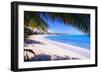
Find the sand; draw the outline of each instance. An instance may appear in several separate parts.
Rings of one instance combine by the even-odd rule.
[[[35,57],[38,56],[38,58],[45,58],[42,60],[51,60],[66,59],[89,59],[90,57],[90,55],[89,50],[88,50],[84,48],[82,48],[68,44],[65,44],[58,42],[53,41],[46,38],[44,37],[46,36],[48,35],[33,35],[29,37],[28,40],[32,41],[27,44],[25,44],[24,49],[28,49],[33,51],[35,54],[35,56],[32,52],[26,51],[28,52],[24,52],[24,56],[26,59],[26,54],[30,60],[31,59],[33,58],[33,61]]]

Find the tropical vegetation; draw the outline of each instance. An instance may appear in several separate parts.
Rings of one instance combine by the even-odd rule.
[[[69,25],[74,27],[83,32],[86,34],[89,34],[90,36],[90,15],[88,14],[82,14],[68,13],[58,13],[44,12],[37,12],[25,11],[24,14],[24,29],[25,33],[24,31],[25,36],[26,36],[33,33],[37,34],[38,33],[47,33],[48,31],[49,26],[47,22],[45,20],[49,21],[50,20],[54,21],[57,20],[60,22],[64,23],[65,25]]]

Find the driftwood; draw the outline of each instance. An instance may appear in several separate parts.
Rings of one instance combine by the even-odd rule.
[[[24,49],[24,52],[26,52],[26,57],[25,55],[23,56],[27,58],[24,58],[25,61],[30,60],[29,55],[28,57],[28,52],[32,53],[32,55],[33,53],[36,58],[36,55],[34,51],[29,49]]]

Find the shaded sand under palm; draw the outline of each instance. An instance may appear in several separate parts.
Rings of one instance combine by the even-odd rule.
[[[31,36],[25,40],[24,45],[24,61],[42,61],[57,60],[65,60],[80,59],[88,59],[90,55],[89,54],[89,50],[87,50],[83,48],[78,47],[67,44],[65,44],[57,42],[44,38],[46,35],[33,35]]]

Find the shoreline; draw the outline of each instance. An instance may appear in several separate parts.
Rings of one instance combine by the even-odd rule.
[[[90,58],[89,54],[89,50],[88,50],[84,48],[82,48],[68,44],[66,44],[62,43],[47,39],[46,37],[45,39],[45,36],[49,36],[49,35],[33,35],[31,36],[27,39],[32,39],[30,40],[34,39],[33,40],[41,42],[43,44],[38,44],[32,43],[34,44],[29,44],[23,48],[28,49],[29,49],[33,50],[36,54],[37,55],[45,54],[46,55],[50,56],[50,57],[52,60],[59,56],[60,57],[66,58],[65,57],[67,56],[71,58],[84,59],[89,59]],[[33,54],[28,52],[28,55],[30,59],[35,56]],[[50,35],[50,37],[51,36],[53,35]]]
[[[89,53],[90,50],[85,48],[69,44],[68,43],[66,44],[61,42],[54,41],[47,38],[45,38],[45,36],[49,36],[49,35],[42,35],[42,39],[43,39],[46,41],[53,43],[53,44],[57,44],[58,45],[58,44],[61,44],[61,47],[65,47],[68,46],[68,47],[71,47],[70,49],[67,49],[67,50],[74,50],[74,51],[79,53],[80,51],[86,52],[86,53]],[[71,49],[72,47],[76,49]],[[51,36],[51,35],[50,35]]]

